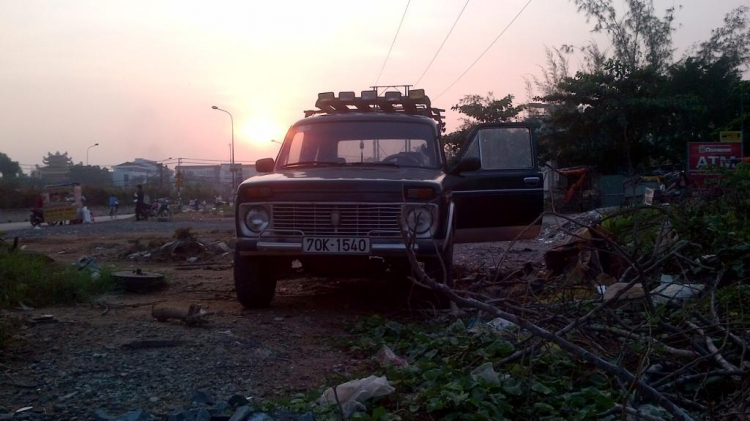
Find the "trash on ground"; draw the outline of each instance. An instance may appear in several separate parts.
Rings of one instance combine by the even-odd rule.
[[[164,275],[153,272],[145,272],[140,269],[129,271],[120,271],[112,274],[114,280],[128,292],[148,292],[160,289],[166,286],[166,283]]]
[[[680,284],[672,283],[670,284],[662,284],[651,291],[653,302],[657,304],[665,304],[669,303],[674,304],[678,304],[697,295],[705,289],[705,284]]]
[[[405,358],[397,356],[394,351],[386,345],[383,345],[377,353],[376,356],[377,361],[384,367],[389,366],[393,366],[406,367],[409,365]]]
[[[206,324],[209,322],[208,317],[214,314],[213,313],[204,311],[200,305],[191,305],[187,311],[173,308],[152,308],[152,317],[158,321],[163,322],[172,319],[182,320],[187,326],[196,326]]]
[[[486,324],[496,331],[500,331],[509,328],[515,327],[518,326],[514,323],[509,321],[502,318],[495,318]]]
[[[500,380],[497,374],[494,370],[493,366],[491,362],[488,362],[481,365],[475,369],[470,372],[471,376],[475,381],[480,379],[488,383],[493,384],[499,384]]]
[[[642,284],[636,283],[619,297],[619,300],[638,299],[644,297],[645,293]],[[628,286],[628,283],[624,283],[618,282],[607,287],[603,295],[603,300],[609,300],[617,294]]]
[[[337,404],[337,398],[342,410],[344,417],[349,418],[357,411],[366,409],[364,403],[370,399],[390,394],[395,390],[389,383],[385,376],[368,376],[370,377],[350,381],[337,386],[335,393],[333,388],[327,389],[317,401],[322,404]]]

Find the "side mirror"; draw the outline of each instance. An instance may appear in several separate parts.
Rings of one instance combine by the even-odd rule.
[[[452,174],[457,175],[463,172],[469,172],[476,171],[481,169],[481,162],[479,158],[464,158],[456,164],[450,172]]]
[[[255,165],[257,173],[271,173],[274,169],[275,163],[273,158],[265,158],[256,161]]]

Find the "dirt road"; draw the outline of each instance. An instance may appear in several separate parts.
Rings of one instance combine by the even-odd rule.
[[[42,252],[61,262],[73,262],[83,255],[94,256],[102,266],[120,270],[139,268],[166,274],[169,288],[151,294],[111,294],[78,306],[15,311],[15,315],[28,319],[45,314],[53,314],[55,322],[26,325],[18,342],[0,358],[6,377],[0,380],[0,415],[25,407],[64,419],[89,419],[94,410],[105,409],[113,414],[140,408],[162,416],[187,405],[195,390],[204,390],[224,401],[234,394],[256,397],[288,395],[293,391],[319,387],[333,372],[355,372],[366,362],[344,352],[337,344],[348,334],[345,328],[359,317],[380,314],[399,319],[424,317],[424,307],[410,299],[409,289],[391,279],[361,280],[294,279],[281,281],[272,308],[260,310],[244,310],[234,298],[231,270],[178,270],[176,261],[160,262],[136,261],[128,257],[137,239],[139,244],[168,240],[176,226],[192,226],[203,243],[210,244],[233,239],[233,219],[195,215],[190,219],[171,223],[119,221],[82,227],[51,227],[63,230],[38,230],[18,231],[27,250]],[[158,322],[151,318],[152,306],[185,309],[194,303],[215,314],[207,327],[188,327],[176,322]],[[461,246],[456,249],[456,262],[466,270],[492,264],[508,244],[494,244],[483,246]],[[505,264],[510,267],[538,257],[549,246],[548,231],[540,239],[519,244]],[[231,264],[231,253],[213,255],[210,259],[226,268]],[[158,344],[162,346],[132,349],[132,344]]]

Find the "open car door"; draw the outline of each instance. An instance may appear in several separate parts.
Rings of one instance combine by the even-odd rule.
[[[455,207],[455,243],[473,242],[508,241],[518,238],[535,238],[540,233],[541,223],[528,227],[543,211],[543,179],[536,160],[536,147],[531,128],[523,123],[494,123],[480,125],[471,132],[458,158],[457,166],[449,170],[449,175],[447,180]]]

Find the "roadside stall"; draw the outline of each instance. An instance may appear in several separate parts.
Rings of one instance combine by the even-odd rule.
[[[41,222],[46,222],[49,226],[66,223],[71,224],[82,223],[82,195],[81,184],[75,183],[57,185],[45,186],[42,193],[43,199]],[[35,225],[32,221],[32,225]]]

